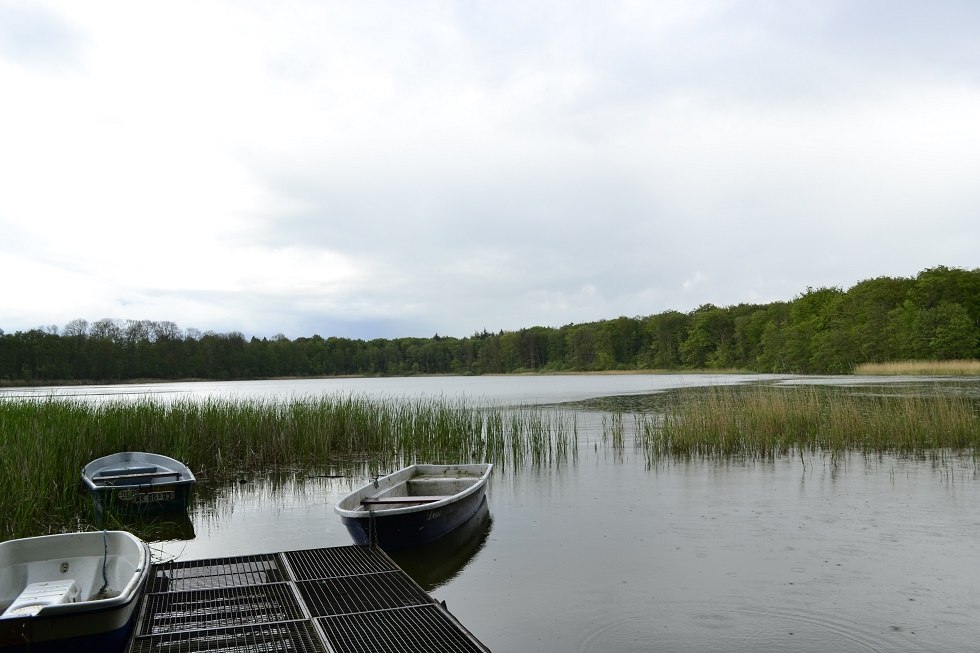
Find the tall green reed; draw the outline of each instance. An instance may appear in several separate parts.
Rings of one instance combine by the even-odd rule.
[[[367,463],[382,472],[413,462],[449,463],[492,462],[506,466],[559,463],[575,452],[576,431],[568,426],[566,416],[533,408],[470,407],[461,401],[373,399],[329,396],[278,401],[256,399],[160,402],[150,400],[93,404],[67,400],[0,401],[0,539],[77,528],[85,521],[87,498],[79,492],[81,467],[91,460],[114,452],[130,450],[162,453],[186,462],[201,480],[221,481],[256,472],[289,469],[332,468],[346,474],[354,465]]]
[[[980,413],[977,400],[962,396],[935,394],[857,392],[847,388],[803,387],[725,386],[678,394],[665,404],[662,412],[644,417],[637,426],[637,439],[651,460],[665,456],[746,456],[768,458],[802,451],[840,453],[844,452],[916,454],[955,451],[976,454],[980,445]]]

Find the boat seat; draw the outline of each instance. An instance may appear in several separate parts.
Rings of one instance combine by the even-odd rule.
[[[102,470],[96,474],[97,477],[118,476],[153,473],[158,471],[158,467],[154,465],[148,466],[133,466],[105,469]]]
[[[439,501],[448,498],[448,495],[443,495],[439,496],[405,496],[383,497],[366,497],[360,502],[364,505],[399,504],[424,503],[429,503]]]
[[[34,616],[45,607],[53,605],[78,602],[80,593],[77,584],[72,578],[63,580],[32,583],[27,585],[14,601],[0,617],[0,619],[17,618]]]
[[[142,473],[136,473],[112,475],[98,475],[93,478],[93,482],[100,485],[104,484],[113,485],[112,481],[125,480],[136,480],[137,482],[141,479],[150,480],[156,478],[174,477],[180,480],[182,473],[180,472],[166,470],[168,471],[158,471]]]

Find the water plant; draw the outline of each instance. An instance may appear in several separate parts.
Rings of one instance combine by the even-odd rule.
[[[220,482],[271,470],[318,468],[326,473],[346,474],[367,464],[381,473],[409,463],[494,462],[506,465],[559,463],[575,451],[577,433],[566,415],[534,408],[470,407],[461,401],[372,399],[349,396],[326,396],[277,401],[255,399],[160,402],[149,400],[96,403],[52,399],[0,401],[0,539],[76,528],[87,516],[86,498],[79,492],[79,469],[90,460],[116,451],[137,450],[163,453],[186,462],[203,482]]]
[[[151,400],[99,402],[58,399],[0,400],[0,539],[83,528],[89,519],[87,499],[79,488],[79,471],[87,461],[116,451],[140,450],[164,453],[187,462],[205,484],[233,483],[238,479],[275,470],[350,476],[368,469],[383,474],[408,463],[494,462],[502,474],[523,465],[560,466],[580,455],[578,408],[471,406],[460,400],[371,399],[354,396],[320,396],[279,401],[254,399],[159,402]],[[628,410],[603,408],[601,445],[621,456],[630,443],[642,449],[648,461],[684,456],[767,457],[826,451],[833,456],[849,451],[944,456],[951,452],[976,454],[980,440],[980,401],[975,386],[946,385],[942,391],[918,384],[900,390],[892,386],[850,388],[829,386],[783,385],[720,386],[682,389],[659,395]]]
[[[665,456],[742,456],[770,458],[782,455],[794,455],[802,451],[838,453],[846,452],[912,454],[962,452],[975,455],[980,445],[980,400],[964,394],[859,390],[842,387],[756,385],[752,386],[721,386],[678,393],[665,403],[662,412],[639,419],[636,438],[651,460]]]
[[[940,376],[980,376],[980,360],[974,359],[965,359],[961,360],[917,360],[897,361],[878,363],[866,363],[858,365],[853,370],[854,374],[865,375],[917,375]]]

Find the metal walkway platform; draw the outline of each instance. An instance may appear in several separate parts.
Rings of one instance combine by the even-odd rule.
[[[287,652],[306,653],[415,652],[490,653],[488,649],[378,548],[350,546],[193,561],[156,564],[140,606],[128,653],[210,653]]]

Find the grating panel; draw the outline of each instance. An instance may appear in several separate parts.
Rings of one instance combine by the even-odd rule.
[[[315,549],[286,552],[282,554],[285,558],[296,580],[305,580],[351,576],[384,572],[396,571],[399,569],[392,560],[379,549],[363,546],[349,546],[326,549]]]
[[[447,614],[435,605],[369,613],[323,617],[316,620],[323,630],[330,646],[338,653],[488,653],[487,649],[467,633]]]
[[[343,578],[333,578],[298,582],[297,586],[312,616],[320,616],[344,614],[422,605],[431,605],[434,601],[410,579],[398,571],[386,573],[366,575]]]
[[[311,653],[444,651],[449,653],[488,652],[478,641],[393,562],[382,550],[351,546],[153,565],[151,591],[142,598],[139,620],[127,653],[276,653]],[[311,613],[318,618],[315,623],[308,620]],[[329,632],[329,644],[321,638]]]
[[[154,565],[154,577],[150,591],[155,592],[188,590],[262,584],[286,581],[285,572],[275,554],[264,554],[192,561],[163,563]]]
[[[137,632],[145,635],[166,633],[249,624],[257,624],[306,618],[290,583],[273,584],[151,594],[144,597],[146,604]]]
[[[330,653],[329,649],[323,645],[312,623],[308,621],[289,622],[164,634],[138,637],[132,643],[128,653]]]

